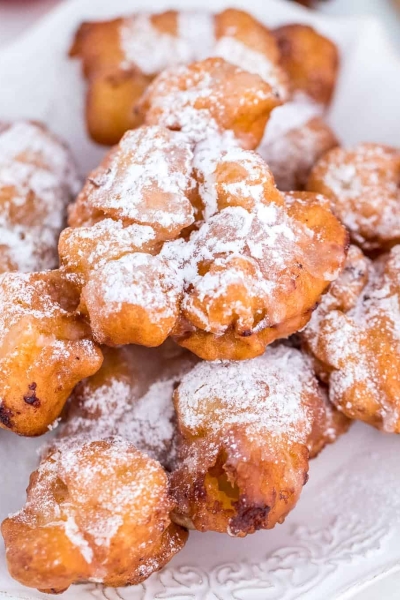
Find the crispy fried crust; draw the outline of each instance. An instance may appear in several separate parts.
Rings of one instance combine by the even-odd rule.
[[[304,95],[313,101],[324,106],[328,106],[332,99],[336,84],[339,67],[339,55],[336,45],[330,40],[319,33],[309,26],[298,24],[291,24],[272,30],[281,53],[281,65],[288,74],[294,95]]]
[[[122,439],[116,439],[88,442],[52,452],[43,460],[38,470],[32,474],[27,492],[27,502],[23,510],[2,522],[2,532],[6,545],[8,567],[11,575],[21,583],[48,593],[60,593],[74,583],[96,580],[113,587],[138,584],[167,563],[183,546],[187,538],[187,532],[170,521],[170,512],[174,505],[168,494],[168,479],[160,464],[150,458]]]
[[[64,231],[60,239],[59,250],[63,268],[79,274],[82,286],[80,310],[89,317],[96,340],[107,345],[134,343],[155,347],[171,335],[180,344],[206,359],[224,358],[241,360],[262,354],[266,345],[305,326],[316,303],[331,281],[336,278],[343,263],[347,246],[347,232],[331,212],[325,198],[310,194],[284,197],[277,189],[268,167],[256,153],[242,150],[230,136],[213,134],[195,145],[180,133],[154,126],[127,133],[121,142],[88,179],[70,214],[71,228]]]
[[[315,358],[318,372],[329,384],[329,398],[349,418],[361,420],[387,432],[400,432],[399,407],[400,388],[398,375],[400,363],[398,347],[398,327],[399,317],[398,301],[400,286],[400,246],[394,247],[390,253],[373,262],[366,258],[358,247],[352,246],[343,273],[322,301],[309,326],[302,334],[307,348]]]
[[[176,522],[201,531],[213,530],[241,537],[260,529],[269,529],[282,522],[295,505],[307,478],[309,452],[313,456],[349,426],[344,416],[337,419],[314,375],[310,361],[300,351],[282,346],[267,349],[263,356],[252,361],[236,363],[219,362],[199,364],[183,378],[174,397],[181,437],[177,466],[171,477],[171,489],[178,505],[173,517]]]
[[[312,170],[307,186],[310,191],[322,193],[332,200],[335,213],[349,229],[353,242],[368,252],[381,252],[389,249],[400,242],[400,150],[387,146],[369,143],[363,143],[351,149],[335,148],[322,157]]]
[[[15,273],[0,274],[0,387],[1,391],[0,410],[0,426],[21,435],[34,436],[43,434],[59,415],[74,386],[82,379],[93,374],[101,367],[102,353],[91,340],[91,333],[87,325],[75,312],[79,299],[79,291],[74,283],[58,271],[26,275]]]

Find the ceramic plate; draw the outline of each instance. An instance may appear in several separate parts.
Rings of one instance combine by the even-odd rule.
[[[140,586],[116,590],[106,589],[94,584],[72,587],[62,599],[155,600],[333,600],[398,598],[400,563],[400,438],[379,433],[358,423],[351,431],[312,463],[309,482],[296,509],[280,527],[239,540],[216,534],[192,533],[186,547],[167,567]],[[112,0],[73,0],[62,5],[0,55],[0,119],[33,118],[43,120],[70,143],[83,174],[98,162],[104,151],[87,140],[83,119],[83,88],[78,65],[67,60],[66,53],[74,30],[83,19],[109,17],[137,10],[159,10],[169,8],[211,8],[216,11],[229,6],[244,7],[269,26],[296,21],[309,22],[338,43],[342,56],[342,69],[336,97],[330,113],[330,121],[344,143],[371,141],[400,145],[400,61],[390,47],[380,26],[374,20],[324,17],[277,0],[250,0],[244,3],[239,0]],[[43,441],[18,438],[0,430],[0,518],[21,507],[30,472],[37,463],[36,450]],[[51,597],[20,586],[8,576],[2,547],[0,553],[0,597],[32,600]]]

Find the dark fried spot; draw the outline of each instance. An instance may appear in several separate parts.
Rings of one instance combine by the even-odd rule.
[[[241,338],[242,337],[250,337],[252,334],[253,333],[252,330],[246,330],[240,333]]]
[[[24,401],[29,405],[35,407],[39,407],[41,403],[39,399],[36,395],[36,391],[37,385],[34,381],[32,383],[28,385],[29,393],[23,396]]]
[[[12,420],[13,414],[13,412],[9,409],[2,403],[0,405],[0,421],[4,426],[8,428],[12,428],[13,424]]]
[[[304,474],[303,486],[306,485],[309,479],[309,474],[307,473]]]
[[[266,524],[266,520],[271,508],[264,504],[249,506],[246,505],[246,499],[242,497],[238,501],[233,503],[233,506],[237,512],[236,516],[230,520],[230,529],[233,534],[236,535],[242,532],[247,533],[264,528]]]

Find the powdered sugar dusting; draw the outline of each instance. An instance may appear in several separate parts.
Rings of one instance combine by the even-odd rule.
[[[90,201],[93,207],[106,211],[116,212],[118,216],[145,225],[151,223],[166,230],[179,231],[193,222],[193,209],[186,196],[193,185],[191,177],[192,152],[190,146],[181,139],[158,127],[147,127],[126,133],[122,139],[108,169],[92,180],[93,185],[90,194]]]
[[[306,393],[318,394],[318,386],[308,359],[297,350],[282,346],[268,348],[264,355],[249,361],[235,362],[221,361],[200,363],[183,378],[177,394],[177,408],[182,426],[195,435],[204,428],[218,433],[223,423],[224,430],[237,424],[266,431],[271,435],[286,436],[293,442],[306,443],[312,427],[312,416],[304,400]]]
[[[21,122],[7,126],[0,131],[0,191],[2,198],[0,213],[0,271],[13,270],[28,272],[54,267],[57,263],[57,244],[58,236],[65,223],[66,206],[78,190],[79,182],[76,171],[68,151],[62,144],[41,126],[27,122]]]
[[[45,278],[42,279],[29,274],[13,273],[0,274],[0,343],[4,343],[7,337],[8,332],[16,325],[22,322],[21,331],[21,336],[25,334],[29,334],[29,321],[34,319],[42,323],[49,319],[68,314],[55,299],[51,296],[51,289]],[[40,338],[36,342],[40,344]]]
[[[124,20],[120,33],[121,46],[124,56],[123,67],[128,68],[133,65],[137,66],[144,74],[154,75],[169,67],[201,60],[208,56],[214,44],[214,29],[213,16],[205,11],[177,13],[177,30],[175,35],[163,32],[156,27],[151,18],[151,14],[142,13]]]
[[[362,257],[361,251],[351,248],[345,272],[334,285],[330,293],[325,296],[304,333],[311,350],[324,363],[328,365],[330,388],[330,399],[347,414],[359,417],[364,410],[366,417],[372,408],[365,408],[375,403],[381,408],[370,418],[381,419],[385,431],[398,430],[398,422],[400,415],[397,398],[397,390],[400,383],[398,375],[398,357],[400,353],[400,309],[399,300],[400,278],[400,246],[395,246],[389,255],[373,263]],[[358,408],[367,402],[364,408]],[[354,415],[353,410],[360,411]]]
[[[171,458],[173,440],[175,433],[175,413],[172,401],[173,392],[182,377],[196,361],[192,356],[180,349],[171,348],[170,355],[167,346],[156,349],[147,349],[134,346],[128,346],[117,350],[107,350],[103,369],[107,372],[109,361],[117,361],[117,365],[100,385],[90,379],[80,384],[72,398],[68,417],[60,432],[56,445],[61,448],[85,441],[106,439],[112,436],[119,436],[153,458],[167,464]]]
[[[310,189],[324,188],[324,192],[332,197],[337,214],[350,231],[354,240],[366,249],[380,248],[387,241],[400,239],[400,152],[396,149],[376,144],[365,143],[348,150],[340,148],[326,155],[317,165],[312,175]]]
[[[220,57],[246,71],[258,75],[271,86],[282,99],[287,99],[288,95],[288,89],[286,77],[279,65],[275,64],[267,58],[267,56],[250,48],[234,37],[230,36],[224,36],[218,40],[213,51],[213,56]]]

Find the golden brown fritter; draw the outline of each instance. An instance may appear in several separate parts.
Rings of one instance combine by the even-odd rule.
[[[315,377],[310,360],[298,350],[281,345],[268,348],[263,356],[244,362],[201,362],[182,378],[174,397],[179,429],[181,435],[176,469],[171,476],[171,491],[177,502],[174,518],[176,522],[201,531],[215,531],[241,537],[260,529],[269,529],[282,522],[295,505],[307,478],[309,454],[314,455],[348,428],[348,422],[344,417],[335,415]]]
[[[362,143],[352,149],[336,148],[324,155],[312,170],[307,186],[310,191],[322,193],[332,200],[335,213],[348,228],[353,241],[365,251],[377,252],[387,250],[400,242],[400,149],[369,143]]]
[[[27,503],[23,509],[3,522],[2,531],[7,551],[6,555],[10,574],[22,584],[50,593],[60,593],[72,584],[93,580],[115,587],[137,584],[162,567],[184,546],[188,532],[171,522],[170,513],[174,505],[168,494],[167,475],[159,463],[136,449],[134,445],[120,438],[76,443],[51,451],[31,477],[27,493]]]
[[[288,96],[287,75],[279,65],[279,52],[276,41],[270,31],[246,12],[233,9],[228,9],[215,15],[206,11],[169,11],[157,14],[144,13],[103,22],[88,22],[81,25],[77,32],[69,54],[82,60],[83,72],[88,84],[86,103],[86,116],[89,133],[96,142],[111,145],[117,143],[125,132],[142,124],[142,114],[132,110],[151,81],[165,69],[215,56],[221,57],[243,69],[259,75],[284,99]]]
[[[332,286],[330,292],[323,298],[308,327],[302,334],[308,349],[315,358],[317,370],[322,378],[329,383],[329,398],[347,417],[364,421],[384,431],[400,433],[399,404],[400,392],[400,340],[399,336],[400,256],[400,246],[396,246],[387,254],[373,262],[366,258],[357,247],[351,246],[343,274]]]
[[[339,69],[339,56],[337,47],[332,41],[325,37],[309,26],[301,24],[289,24],[273,30],[281,55],[281,65],[288,75],[293,95],[304,97],[324,106],[328,106],[333,98]]]
[[[183,374],[195,364],[196,358],[170,341],[157,350],[130,346],[117,349],[104,348],[104,363],[98,373],[77,385],[69,402],[64,421],[50,447],[46,449],[38,470],[32,474],[25,507],[3,523],[2,530],[6,545],[8,564],[11,575],[26,586],[59,593],[73,583],[95,580],[110,586],[135,585],[162,567],[182,548],[187,538],[187,531],[171,522],[170,514],[175,504],[169,494],[167,476],[161,464],[169,466],[174,456],[175,418],[172,400],[173,391]]]
[[[239,148],[228,135],[212,136],[194,145],[179,133],[153,126],[127,133],[117,148],[112,150],[104,162],[89,178],[71,213],[70,228],[62,233],[59,249],[62,265],[68,270],[81,276],[82,291],[80,309],[88,315],[96,340],[107,345],[134,343],[157,347],[169,336],[202,358],[246,359],[262,354],[266,345],[280,337],[285,337],[305,326],[320,296],[342,268],[347,244],[347,233],[330,211],[327,201],[316,195],[297,196],[286,199],[277,190],[268,167],[258,154]],[[188,227],[194,228],[188,237]]]
[[[255,149],[261,141],[266,124],[273,109],[281,104],[279,98],[268,83],[259,76],[239,68],[220,58],[212,58],[185,66],[168,69],[162,72],[147,89],[137,109],[143,114],[143,121],[149,125],[160,125],[182,133],[195,143],[204,139],[206,132],[219,133],[230,130],[243,148]]]
[[[58,262],[57,251],[58,235],[65,225],[67,205],[79,190],[79,181],[74,163],[67,147],[42,124],[28,121],[22,121],[12,124],[0,123],[0,273],[11,271],[31,272],[56,267]]]
[[[82,379],[95,373],[101,366],[102,354],[92,341],[90,329],[76,313],[79,296],[79,291],[73,281],[57,271],[31,274],[5,273],[0,276],[0,426],[21,435],[32,436],[42,435],[60,414],[65,403],[74,386]]]

